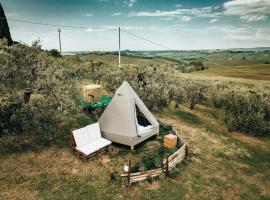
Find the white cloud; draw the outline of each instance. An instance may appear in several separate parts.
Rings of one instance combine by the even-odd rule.
[[[170,21],[175,19],[171,17],[167,17],[165,18],[160,18],[163,20]]]
[[[124,3],[125,4],[129,7],[133,7],[133,6],[136,2],[138,0],[125,0]]]
[[[119,16],[123,15],[123,14],[119,12],[116,12],[111,15],[113,16]]]
[[[191,20],[191,17],[187,16],[182,16],[181,18],[182,22],[187,22]]]
[[[105,29],[94,29],[88,28],[90,29],[85,29],[85,32],[89,32],[87,33],[94,32],[99,32],[108,31]]]
[[[198,8],[190,8],[192,9],[181,8],[173,10],[163,11],[158,10],[151,12],[147,11],[135,12],[131,12],[129,15],[129,16],[134,17],[164,17],[168,18],[175,17],[181,17],[185,16],[194,17],[207,17],[205,18],[213,17],[211,18],[216,17],[220,15],[220,13],[216,12],[213,11],[215,10],[211,7],[202,7]]]
[[[94,14],[92,13],[86,13],[85,16],[90,17],[94,16]]]
[[[115,29],[116,31],[118,28],[118,26],[117,25],[113,26],[115,25],[106,25],[108,26],[103,26],[99,29],[94,29],[88,28],[90,29],[85,29],[85,32],[102,32]],[[130,30],[144,30],[148,29],[149,30],[153,30],[153,27],[152,26],[148,27],[140,26],[121,26],[121,29]]]
[[[266,20],[268,15],[270,14],[270,1],[268,0],[233,0],[226,2],[223,6],[225,10],[224,13],[225,15],[238,16],[241,18],[239,19],[249,22],[257,21]]]
[[[219,19],[218,18],[214,18],[210,20],[209,23],[214,23],[219,21]]]
[[[260,21],[268,19],[267,18],[267,16],[265,15],[244,15],[239,17],[241,18],[239,19],[244,20],[248,22]]]
[[[141,17],[177,17],[175,16],[183,14],[181,10],[167,11],[162,11],[158,10],[154,12],[147,12],[143,11],[139,12],[132,12],[131,11],[130,16]]]
[[[122,29],[129,30],[144,30],[148,28],[141,26],[140,26],[121,26]]]
[[[213,27],[208,27],[207,30],[213,34],[218,33],[216,34],[223,35],[223,38],[228,40],[240,42],[245,42],[249,43],[258,42],[270,42],[270,38],[269,36],[270,32],[270,28],[256,28],[247,26],[247,27],[226,26],[225,26],[211,26]]]
[[[6,16],[10,17],[17,16],[19,16],[17,14],[13,13],[6,13]]]

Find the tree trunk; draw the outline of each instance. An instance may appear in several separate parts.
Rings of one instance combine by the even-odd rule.
[[[195,107],[197,103],[198,102],[194,99],[192,99],[190,104],[190,108],[192,111]]]
[[[33,91],[32,89],[27,89],[24,93],[24,103],[27,104],[29,103],[31,95],[32,95]]]

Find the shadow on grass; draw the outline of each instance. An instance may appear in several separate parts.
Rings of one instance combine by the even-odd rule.
[[[181,111],[179,110],[174,113],[183,121],[191,124],[193,124],[200,125],[201,123],[201,121],[199,117],[189,112]]]
[[[84,115],[86,114],[80,114],[68,119],[63,121],[59,126],[58,130],[54,134],[48,135],[40,134],[34,130],[32,132],[24,133],[20,135],[10,136],[6,136],[0,137],[0,156],[2,156],[14,153],[18,154],[28,152],[37,152],[52,146],[60,148],[64,148],[69,147],[69,143],[71,131],[88,125],[96,122],[96,118],[89,116]]]

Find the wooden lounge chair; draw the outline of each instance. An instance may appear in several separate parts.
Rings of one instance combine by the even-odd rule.
[[[96,124],[89,125],[85,127],[72,131],[71,140],[71,144],[70,144],[74,152],[81,158],[85,160],[99,154],[100,153],[108,149],[108,148],[111,143],[111,141],[101,137],[100,128],[98,123],[94,123]]]

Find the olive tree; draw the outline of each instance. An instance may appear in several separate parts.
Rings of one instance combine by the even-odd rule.
[[[103,62],[98,61],[96,62],[92,60],[90,61],[90,65],[88,73],[93,82],[93,83],[97,84],[101,84],[102,77],[105,75],[108,70],[109,67]]]
[[[77,96],[78,88],[75,81],[80,76],[80,71],[70,66],[61,59],[56,59],[42,50],[39,42],[34,42],[31,46],[19,44],[11,46],[7,46],[6,42],[0,41],[0,91],[1,95],[0,100],[0,135],[7,134],[18,134],[26,132],[30,132],[34,134],[41,135],[50,140],[56,132],[57,128],[63,117],[75,108],[75,100]]]
[[[182,80],[183,84],[186,94],[187,100],[188,100],[190,105],[189,107],[192,111],[198,103],[202,101],[207,100],[211,93],[213,84],[208,81],[202,79],[188,78],[190,79],[184,78]]]
[[[126,66],[122,68],[116,68],[112,69],[105,75],[104,80],[104,85],[106,89],[110,92],[114,92],[121,84],[124,80],[129,82],[137,93],[147,105],[149,109],[158,110],[162,109],[170,104],[170,102],[175,100],[178,104],[182,102],[184,94],[182,94],[183,90],[179,89],[179,91],[174,84],[175,84],[171,79],[169,73],[163,70],[156,67],[150,66],[137,66],[131,65],[133,66]]]
[[[223,91],[217,92],[214,98],[214,103],[216,108],[223,109],[225,116],[224,120],[228,125],[230,131],[243,131],[243,132],[255,135],[270,135],[270,94],[269,90],[252,89],[245,87],[232,87],[228,89]]]

